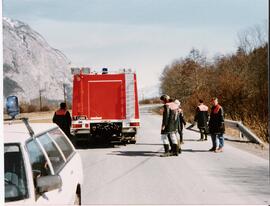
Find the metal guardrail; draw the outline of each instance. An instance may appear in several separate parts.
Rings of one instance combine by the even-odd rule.
[[[236,121],[225,119],[225,125],[229,127],[234,129],[238,129],[240,133],[240,138],[246,137],[247,139],[254,143],[260,144],[261,146],[265,146],[265,143],[256,136],[250,129],[243,125],[241,121]],[[149,105],[140,105],[140,108],[143,109],[147,109],[151,108],[158,107],[162,106],[162,104],[151,104]],[[195,124],[191,124],[187,129],[190,129],[195,126]]]
[[[263,146],[264,146],[264,143],[250,130],[245,126],[243,125],[241,121],[236,121],[225,119],[225,125],[234,129],[238,129],[240,132],[240,137],[242,138],[244,136],[252,142],[259,144]]]

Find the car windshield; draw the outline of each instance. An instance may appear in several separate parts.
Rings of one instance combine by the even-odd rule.
[[[4,169],[5,191],[5,202],[26,199],[24,198],[28,197],[27,184],[25,170],[24,163],[22,155],[20,148],[18,144],[5,144],[4,149]]]

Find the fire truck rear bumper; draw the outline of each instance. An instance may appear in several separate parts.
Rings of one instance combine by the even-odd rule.
[[[90,134],[90,129],[80,129],[78,130],[73,130],[70,132],[74,135],[85,134]]]

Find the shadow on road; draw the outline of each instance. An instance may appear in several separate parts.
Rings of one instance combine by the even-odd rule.
[[[108,155],[113,155],[128,156],[146,156],[151,157],[156,156],[160,156],[160,152],[159,151],[155,152],[151,151],[114,151]]]
[[[207,150],[200,150],[186,149],[182,149],[182,152],[211,152]]]
[[[186,129],[197,133],[201,133],[200,132],[199,130],[187,127]]]
[[[159,146],[163,146],[163,144],[153,143],[136,143],[136,145],[148,145]]]
[[[163,149],[160,150],[155,152],[153,151],[114,151],[111,153],[109,153],[109,155],[113,155],[128,156],[147,156],[152,157],[150,156],[154,157],[155,156],[160,157],[160,154],[163,154]],[[189,152],[195,153],[198,152],[202,153],[203,152],[211,152],[207,150],[200,150],[186,149],[182,149],[182,153]]]
[[[97,149],[112,148],[116,148],[121,146],[125,146],[126,144],[119,142],[111,142],[95,141],[84,141],[78,142],[72,141],[73,144],[76,149]]]
[[[184,139],[184,141],[195,141],[196,142],[200,140],[198,139]]]

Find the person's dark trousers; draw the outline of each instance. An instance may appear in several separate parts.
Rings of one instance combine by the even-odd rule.
[[[205,139],[203,140],[207,140],[207,134],[206,129],[204,135],[205,133]]]
[[[203,140],[204,136],[203,138],[204,133],[204,129],[203,128],[199,128],[200,134],[200,140]]]
[[[173,145],[170,134],[168,134],[168,138],[171,150],[172,152]]]
[[[165,153],[169,153],[169,145],[165,144],[163,145],[164,147],[164,151]]]
[[[206,140],[207,140],[207,135],[206,130],[207,129],[203,128],[198,129],[200,130],[200,140],[203,140],[201,141]],[[204,137],[205,135],[205,139]]]
[[[174,156],[178,156],[179,150],[179,146],[177,144],[173,144],[172,147],[172,153]]]
[[[207,140],[207,136],[209,132],[208,129],[208,127],[204,128],[204,133],[205,137],[204,140]]]
[[[212,148],[208,151],[215,151],[216,149],[217,144],[216,146],[217,142],[216,134],[211,134],[212,146]]]
[[[183,131],[181,130],[178,131],[180,138],[180,143],[183,143]]]

